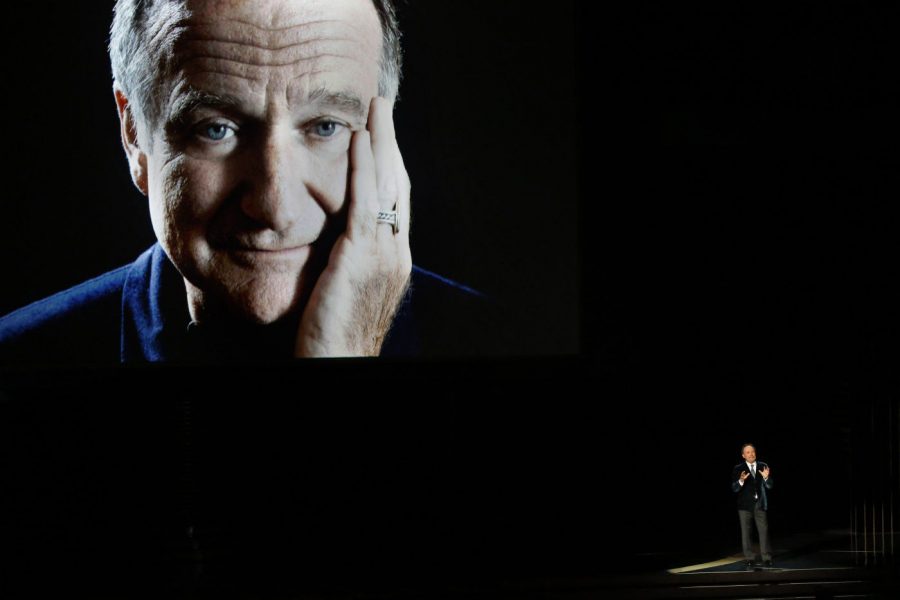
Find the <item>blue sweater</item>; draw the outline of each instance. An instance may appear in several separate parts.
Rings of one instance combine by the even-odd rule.
[[[214,328],[190,326],[183,280],[159,244],[155,244],[131,263],[8,314],[0,319],[0,364],[39,364],[43,365],[104,364],[169,361],[270,360],[291,358],[293,335],[286,327],[234,326],[218,331]],[[402,305],[382,349],[382,356],[466,356],[492,354],[497,345],[495,305],[479,292],[414,266],[410,293]]]

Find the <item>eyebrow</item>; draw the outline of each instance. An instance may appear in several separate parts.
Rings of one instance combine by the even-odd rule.
[[[230,94],[218,94],[190,87],[186,91],[179,95],[170,109],[168,123],[181,124],[185,123],[191,113],[201,107],[229,109],[237,111],[242,103],[240,99]]]
[[[242,103],[240,98],[227,93],[219,94],[210,92],[192,87],[188,87],[184,92],[180,94],[171,107],[167,121],[173,124],[182,124],[186,123],[190,114],[201,107],[231,110],[239,113]],[[322,107],[333,107],[339,109],[364,122],[367,116],[367,107],[358,95],[351,91],[334,91],[321,87],[313,90],[307,94],[306,103]]]
[[[307,103],[323,106],[329,106],[338,108],[364,121],[367,116],[367,108],[359,96],[353,92],[349,91],[333,91],[321,87],[311,91],[307,96]]]

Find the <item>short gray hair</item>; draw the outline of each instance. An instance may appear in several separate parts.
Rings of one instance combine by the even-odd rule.
[[[174,65],[174,46],[185,27],[184,22],[189,15],[186,6],[187,0],[116,0],[110,33],[109,51],[114,82],[127,96],[137,119],[147,125],[156,124],[163,114],[165,94],[164,83],[170,79]],[[379,59],[378,95],[393,99],[398,96],[402,65],[401,36],[393,0],[372,0],[380,21],[382,33],[382,50]]]

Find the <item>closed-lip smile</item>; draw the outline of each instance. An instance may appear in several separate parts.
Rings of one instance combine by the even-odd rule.
[[[250,266],[262,262],[276,261],[281,262],[286,261],[290,263],[299,262],[305,262],[307,256],[311,249],[310,244],[297,246],[268,248],[256,246],[248,246],[240,244],[232,244],[225,247],[224,249],[236,262]]]
[[[247,252],[255,252],[275,254],[283,253],[287,253],[303,249],[308,247],[308,245],[303,245],[280,248],[264,248],[260,247],[236,245],[231,248],[232,250]]]

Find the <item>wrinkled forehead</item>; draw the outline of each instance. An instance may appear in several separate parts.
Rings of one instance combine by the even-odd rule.
[[[371,0],[188,0],[186,4],[190,16],[187,23],[194,29],[237,37],[249,43],[255,43],[261,48],[273,49],[283,47],[302,37],[314,38],[331,33],[335,29],[350,37],[361,40],[381,39],[378,17]]]
[[[188,18],[178,24],[178,34],[172,53],[172,72],[196,85],[231,92],[283,89],[289,101],[310,91],[324,87],[353,85],[367,90],[377,84],[381,43],[381,30],[377,14],[370,0],[188,0]]]

